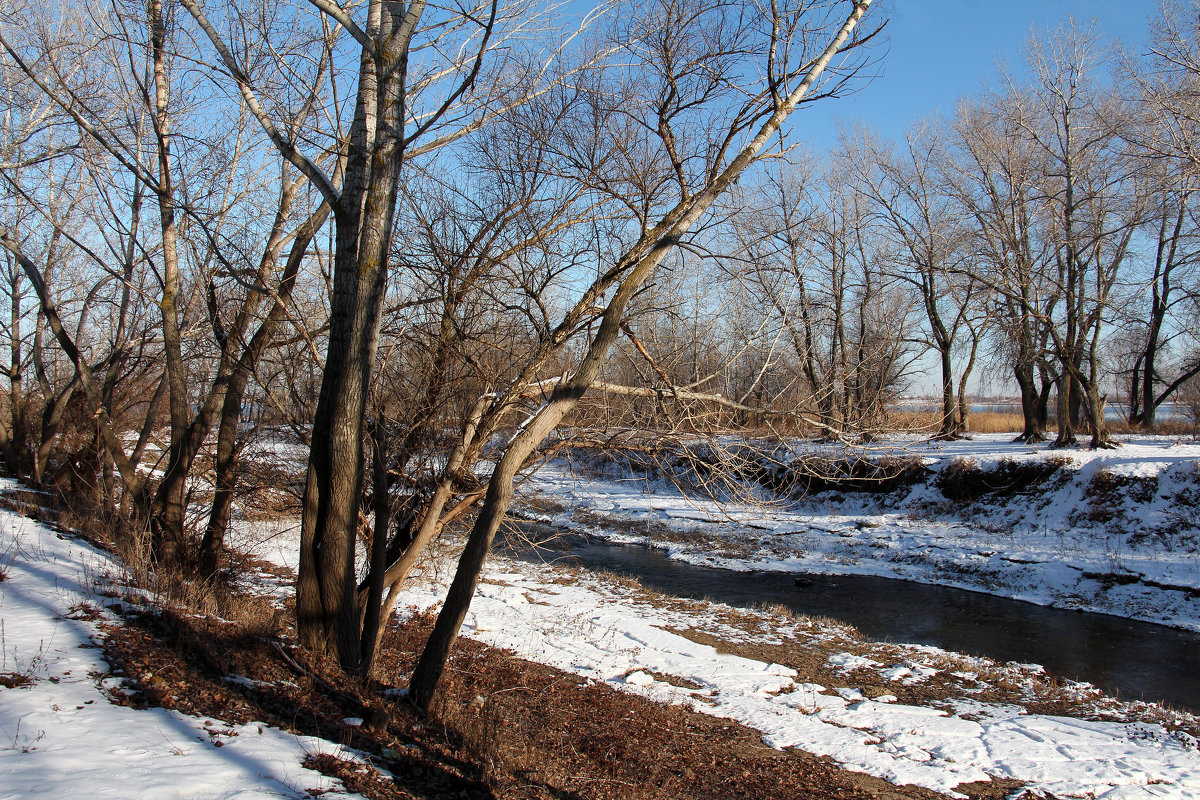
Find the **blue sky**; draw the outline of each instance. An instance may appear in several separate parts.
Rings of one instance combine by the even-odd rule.
[[[1120,40],[1125,47],[1141,52],[1147,40],[1147,17],[1158,12],[1159,0],[884,0],[880,9],[892,18],[888,26],[890,48],[878,66],[879,76],[856,94],[843,99],[816,103],[797,121],[793,136],[817,154],[834,145],[839,123],[865,123],[891,138],[901,138],[909,125],[921,117],[937,112],[950,116],[959,97],[976,95],[987,82],[995,81],[998,63],[1004,63],[1016,75],[1023,69],[1022,48],[1032,30],[1049,31],[1073,17],[1082,24],[1094,22],[1102,41]]]

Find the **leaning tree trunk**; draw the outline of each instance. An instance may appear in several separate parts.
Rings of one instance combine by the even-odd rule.
[[[979,341],[978,333],[972,329],[971,336],[971,346],[968,354],[967,363],[959,377],[958,394],[959,422],[960,432],[965,435],[970,431],[970,405],[967,400],[966,387],[975,367]]]
[[[844,43],[870,5],[871,0],[856,0],[850,15],[799,84],[785,97],[776,96],[772,112],[754,136],[720,172],[714,174],[702,190],[686,197],[627,251],[608,274],[619,276],[617,287],[600,317],[599,325],[574,375],[558,383],[549,398],[508,443],[491,476],[483,503],[464,550],[442,609],[414,671],[410,685],[411,698],[420,710],[428,709],[466,615],[491,545],[512,499],[514,478],[531,454],[577,404],[596,381],[621,328],[629,303],[670,251],[743,171],[760,157],[762,151]]]
[[[23,357],[21,343],[21,322],[23,318],[19,273],[14,273],[11,288],[10,345],[10,367],[6,370],[10,386],[8,402],[10,417],[10,421],[4,443],[4,454],[6,465],[10,475],[19,479],[25,476],[26,472],[25,466],[28,434],[25,419],[25,404],[23,388]]]
[[[285,305],[289,301],[297,279],[300,265],[317,231],[326,223],[330,207],[327,202],[322,204],[297,232],[284,268],[277,295],[266,317],[238,359],[225,390],[218,426],[217,447],[215,465],[215,489],[207,526],[201,542],[198,568],[203,577],[213,577],[217,572],[230,519],[235,490],[240,471],[240,449],[238,441],[238,430],[246,388],[263,353],[272,342],[285,317]],[[272,239],[274,245],[266,248],[265,264],[274,264],[283,238]],[[285,207],[290,207],[290,201],[285,200]]]

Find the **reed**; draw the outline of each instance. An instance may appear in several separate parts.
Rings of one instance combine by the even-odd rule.
[[[979,411],[971,414],[968,419],[968,433],[1019,433],[1023,428],[1023,416],[1018,413],[999,411]],[[907,432],[932,434],[937,432],[942,418],[940,412],[930,411],[894,411],[889,414],[888,420],[892,429],[897,432]]]
[[[1022,415],[1017,413],[996,411],[982,411],[971,414],[968,419],[968,426],[969,432],[980,433],[1018,433],[1022,431],[1024,426],[1024,420]]]

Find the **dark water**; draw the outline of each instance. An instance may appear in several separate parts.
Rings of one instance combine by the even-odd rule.
[[[871,639],[930,645],[994,659],[1042,664],[1055,676],[1090,682],[1123,698],[1159,702],[1200,713],[1200,634],[1099,614],[1060,610],[975,592],[887,578],[765,572],[743,572],[696,566],[668,559],[661,551],[639,545],[617,545],[576,535],[564,535],[537,549],[511,540],[500,545],[505,552],[527,560],[555,561],[637,577],[645,587],[681,597],[709,599],[741,607],[777,603],[804,614],[826,616],[851,624]],[[800,588],[795,584],[797,576],[810,583]]]

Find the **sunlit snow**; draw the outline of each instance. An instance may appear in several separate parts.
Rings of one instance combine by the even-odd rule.
[[[524,656],[652,699],[681,704],[758,729],[767,743],[829,756],[848,768],[953,794],[959,783],[1008,777],[1063,798],[1190,798],[1200,794],[1200,748],[1192,737],[1151,723],[1106,722],[1028,713],[1018,706],[956,698],[937,707],[906,705],[889,694],[870,698],[854,686],[805,682],[789,667],[724,653],[680,633],[694,628],[729,637],[750,635],[722,628],[721,605],[694,603],[663,607],[635,590],[595,575],[495,558],[485,576],[466,622],[465,634]],[[4,511],[0,515],[0,562],[9,578],[0,583],[3,659],[0,671],[29,674],[31,686],[0,690],[0,799],[42,796],[238,798],[303,796],[307,788],[330,789],[334,782],[299,766],[306,753],[329,752],[354,757],[333,743],[291,736],[257,723],[234,728],[237,737],[211,733],[227,725],[163,710],[137,711],[108,703],[103,688],[115,687],[93,642],[93,623],[69,618],[79,602],[94,599],[94,581],[117,569],[100,553]],[[761,537],[786,544],[739,556],[704,554],[672,539],[673,557],[743,568],[843,571],[928,579],[940,568],[937,561],[898,560],[894,552],[938,552],[937,543],[954,541],[941,558],[970,559],[1003,568],[1009,582],[989,588],[998,593],[1057,603],[1080,593],[1080,573],[1119,566],[1162,584],[1200,587],[1200,567],[1192,550],[1121,551],[1070,524],[1079,484],[1059,486],[1056,494],[994,519],[924,521],[904,511],[930,489],[919,487],[896,508],[821,509],[722,505],[683,496],[665,485],[575,477],[553,466],[526,487],[568,503],[554,523],[575,526],[570,510],[582,507],[606,519],[706,527],[731,541]],[[1159,487],[1193,481],[1200,446],[1143,438],[1112,453],[1068,452],[1086,470],[1160,475]],[[924,680],[939,669],[936,648],[913,648],[909,658],[883,661],[847,652],[829,655],[827,667],[837,676],[868,668],[896,687]],[[1147,617],[1155,602],[1166,620],[1200,630],[1200,615],[1187,591],[1149,587],[1123,595],[1128,615]],[[1012,445],[998,437],[981,437],[971,442],[908,445],[926,458],[967,455],[978,460],[1046,457],[1046,450]],[[256,525],[239,533],[280,564],[295,565],[294,529]],[[446,569],[411,585],[400,605],[410,609],[438,604]],[[1146,525],[1172,513],[1167,490],[1138,513]],[[592,522],[594,534],[643,540],[629,524],[606,530]],[[1086,607],[1118,602],[1103,598],[1079,601]],[[1009,665],[1036,674],[1035,666]]]

